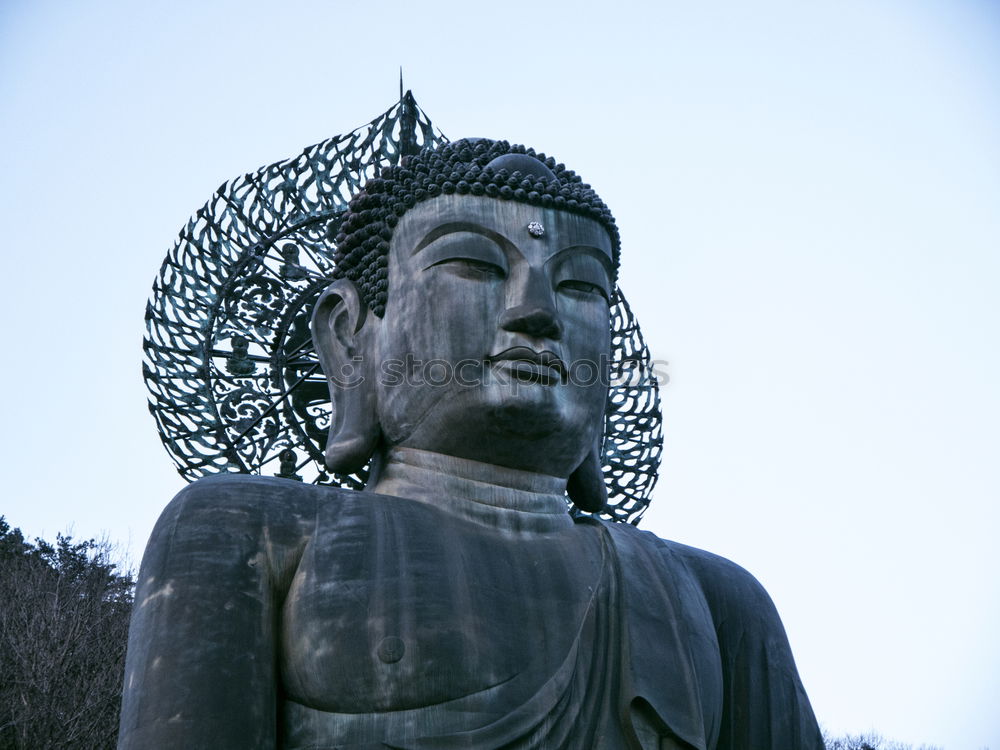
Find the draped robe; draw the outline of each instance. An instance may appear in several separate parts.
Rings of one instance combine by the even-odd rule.
[[[819,731],[798,677],[783,628],[768,596],[752,576],[725,559],[623,525],[548,513],[470,506],[445,495],[437,505],[393,496],[309,486],[282,480],[229,476],[201,480],[183,491],[162,515],[143,560],[130,639],[119,747],[286,748],[290,750],[476,748],[527,748],[754,750],[823,749]]]

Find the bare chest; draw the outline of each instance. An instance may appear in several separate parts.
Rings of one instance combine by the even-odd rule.
[[[384,523],[366,524],[315,537],[304,554],[282,610],[280,662],[285,693],[298,703],[323,711],[349,714],[406,710],[458,701],[468,708],[480,697],[486,705],[501,688],[514,701],[519,691],[527,695],[559,667],[577,637],[601,575],[601,546],[590,528],[572,527],[556,534],[514,536],[464,523],[401,528],[388,518]]]

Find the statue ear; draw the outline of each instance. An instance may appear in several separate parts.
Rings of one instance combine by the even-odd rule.
[[[375,449],[381,433],[377,417],[374,378],[370,376],[371,362],[366,361],[368,350],[363,344],[372,331],[362,329],[369,317],[369,312],[354,283],[347,279],[340,279],[331,284],[320,297],[313,312],[311,327],[313,342],[329,384],[332,406],[331,424],[325,454],[325,462],[328,469],[337,473],[353,473],[363,468]]]
[[[608,500],[607,490],[604,479],[601,458],[601,442],[599,438],[581,464],[569,477],[567,485],[567,492],[572,502],[581,510],[593,513],[604,511]]]

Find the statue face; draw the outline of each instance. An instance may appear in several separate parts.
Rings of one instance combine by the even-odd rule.
[[[422,202],[405,214],[395,229],[390,250],[388,303],[372,345],[381,370],[377,378],[377,412],[387,443],[567,477],[593,446],[603,422],[607,389],[607,359],[610,349],[611,239],[596,221],[564,212],[484,197],[448,195]]]

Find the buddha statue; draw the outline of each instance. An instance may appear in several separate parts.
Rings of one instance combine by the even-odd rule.
[[[363,492],[312,485],[288,479],[225,474],[202,479],[185,488],[162,513],[143,557],[129,642],[119,747],[318,750],[490,748],[822,750],[822,741],[778,615],[766,592],[748,572],[723,558],[617,523],[569,512],[566,496],[583,512],[599,512],[607,498],[601,471],[600,442],[608,389],[609,305],[615,294],[620,242],[613,217],[595,192],[561,164],[505,142],[467,140],[420,152],[368,182],[341,222],[335,279],[318,300],[311,332],[330,386],[333,411],[325,461],[332,472],[351,472],[371,461],[371,475]]]

